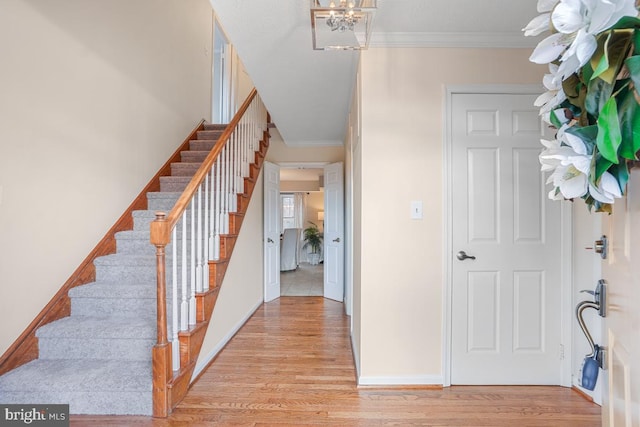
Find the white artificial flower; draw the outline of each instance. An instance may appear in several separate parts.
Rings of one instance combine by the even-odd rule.
[[[589,184],[589,193],[594,199],[602,203],[613,204],[615,200],[613,199],[622,197],[622,193],[618,182],[612,174],[608,172],[604,172],[599,181],[597,187],[590,183]]]
[[[551,12],[556,5],[561,0],[539,0],[537,4],[537,9],[540,15],[531,20],[527,26],[523,30],[525,36],[536,36],[551,29]]]
[[[564,79],[576,72],[590,60],[597,47],[596,35],[609,28],[625,16],[638,16],[635,6],[635,0],[560,0],[560,3],[556,6],[551,14],[551,23],[556,30],[562,34],[573,36],[573,40],[567,50],[562,56],[559,77]]]
[[[546,141],[542,143],[548,148],[542,152],[539,156],[543,171],[554,171],[549,177],[546,183],[552,183],[565,199],[571,199],[581,197],[588,193],[588,176],[592,157],[588,152],[587,147],[579,137],[565,132],[568,127],[566,124],[558,132],[556,141]],[[549,193],[550,198],[555,199],[559,197],[555,190]]]
[[[534,103],[535,106],[540,107],[540,115],[546,114],[566,100],[567,98],[563,90],[561,80],[557,78],[559,68],[557,65],[550,63],[549,66],[550,73],[545,75],[543,78],[543,83],[547,91],[539,96]]]
[[[551,19],[551,13],[543,13],[530,21],[528,25],[522,30],[525,36],[536,36],[550,29]]]
[[[589,61],[597,47],[596,36],[613,25],[624,16],[637,16],[638,12],[635,6],[635,0],[539,0],[538,5],[538,12],[545,12],[531,21],[524,30],[526,35],[538,35],[545,30],[545,26],[549,28],[553,27],[557,32],[542,40],[534,50],[530,58],[532,62],[542,64],[560,59],[561,63],[555,79],[562,81],[577,71]],[[548,12],[550,12],[550,22],[546,22]]]
[[[536,46],[529,59],[532,62],[540,64],[547,64],[557,59],[571,44],[573,37],[562,33],[555,33],[545,38]]]

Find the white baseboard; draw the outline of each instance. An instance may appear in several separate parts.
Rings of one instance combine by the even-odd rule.
[[[194,372],[191,378],[191,381],[199,375],[209,364],[214,358],[225,346],[263,303],[262,299],[250,310],[209,353],[209,354],[196,365]]]
[[[442,386],[443,382],[443,377],[440,375],[434,375],[388,376],[362,376],[358,375],[358,385],[367,386],[400,386],[431,385]]]

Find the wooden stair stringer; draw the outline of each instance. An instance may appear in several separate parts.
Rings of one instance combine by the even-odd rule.
[[[245,178],[244,194],[238,195],[238,212],[230,214],[230,234],[221,235],[220,260],[209,262],[209,290],[201,293],[196,293],[196,324],[188,330],[179,333],[181,366],[180,370],[174,372],[172,378],[167,385],[168,396],[168,412],[171,413],[176,406],[182,401],[189,389],[190,382],[207,330],[227,268],[228,262],[232,255],[240,228],[255,186],[256,181],[262,167],[269,144],[269,133],[265,130],[259,149],[256,153],[255,162],[250,165],[250,177]],[[247,185],[247,179],[254,184]]]

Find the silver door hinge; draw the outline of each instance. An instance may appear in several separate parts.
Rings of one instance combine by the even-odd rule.
[[[564,360],[565,356],[565,352],[564,345],[562,344],[560,344],[560,353],[559,351],[560,360]]]

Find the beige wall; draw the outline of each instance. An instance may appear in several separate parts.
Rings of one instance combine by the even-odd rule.
[[[261,173],[257,182],[234,249],[205,338],[197,364],[195,375],[206,366],[250,316],[260,305],[263,300],[263,213],[263,173]]]
[[[53,1],[3,0],[0,15],[0,50],[3,64],[0,70],[0,309],[4,323],[0,331],[0,353],[4,352],[41,310],[200,119],[210,117],[212,14],[208,0],[63,0]]]
[[[354,163],[361,163],[361,171],[353,167],[362,189],[355,185],[356,193],[361,190],[361,205],[355,204],[356,219],[355,236],[359,241],[354,249],[354,302],[360,293],[359,319],[354,319],[354,334],[360,346],[360,378],[363,383],[442,383],[442,363],[443,223],[443,96],[446,85],[540,83],[545,68],[529,63],[530,49],[461,49],[398,48],[394,49],[370,49],[361,54],[361,101],[362,119],[361,152],[355,150]],[[411,200],[423,200],[425,208],[423,220],[410,220],[409,213]]]

